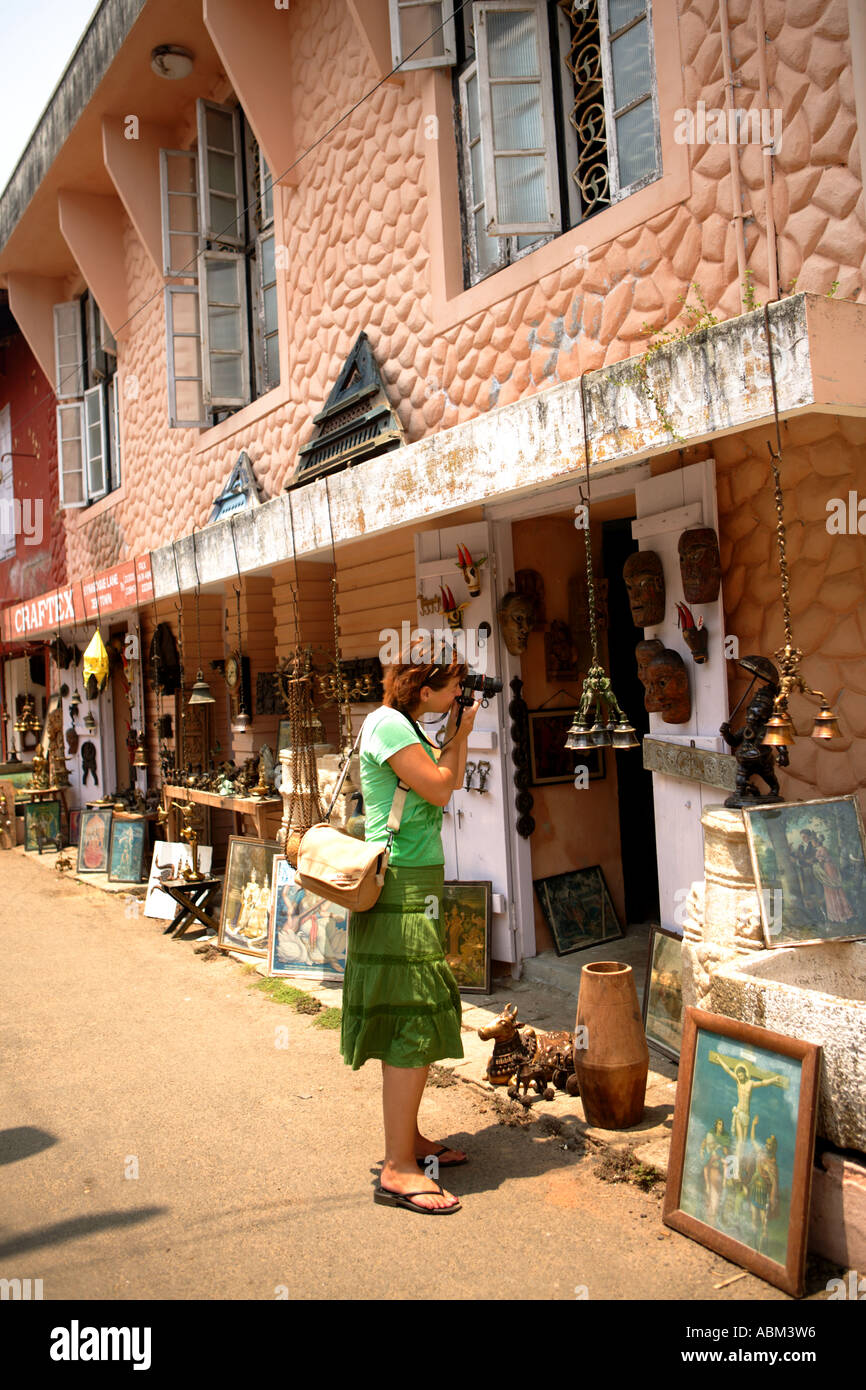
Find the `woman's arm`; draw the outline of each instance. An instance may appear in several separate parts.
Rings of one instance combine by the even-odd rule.
[[[434,762],[419,744],[413,744],[399,751],[386,760],[399,779],[432,805],[444,807],[455,789],[461,785],[465,771],[468,737],[472,730],[480,702],[465,709],[459,729],[443,751],[438,762]],[[450,737],[453,713],[446,727],[446,735]]]

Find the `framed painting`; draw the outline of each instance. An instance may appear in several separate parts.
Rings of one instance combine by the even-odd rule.
[[[665,1224],[701,1243],[797,1298],[803,1291],[821,1047],[732,1019],[690,1007],[686,1008],[667,1182],[662,1215]]]
[[[554,875],[534,882],[541,907],[553,937],[556,951],[559,956],[600,944],[604,941],[621,938],[623,932],[612,903],[601,867],[594,866]]]
[[[866,844],[859,806],[854,794],[832,798],[744,808],[744,818],[759,901],[765,943],[768,948],[780,948],[866,938]]]
[[[279,977],[294,977],[321,980],[342,980],[344,974],[348,932],[349,909],[341,907],[305,890],[297,881],[296,871],[284,856],[274,859],[269,940],[269,975]]]
[[[24,804],[25,851],[39,851],[41,839],[43,843],[49,843],[52,847],[56,847],[55,843],[60,834],[61,814],[61,801],[46,801],[29,801]]]
[[[187,844],[159,841],[154,847],[143,914],[147,917],[170,922],[178,913],[178,904],[158,886],[163,878],[177,878],[182,868],[191,867],[191,850]],[[206,876],[210,876],[213,852],[212,846],[198,844],[199,871]]]
[[[533,785],[574,782],[577,766],[587,766],[589,780],[603,779],[605,775],[604,749],[599,748],[582,752],[566,749],[565,742],[575,716],[575,710],[558,710],[541,709],[528,712],[531,781]]]
[[[146,852],[148,836],[148,823],[143,817],[129,818],[115,815],[111,826],[108,877],[109,881],[133,883],[141,883],[144,857]]]
[[[78,851],[77,872],[82,873],[107,873],[109,860],[110,830],[113,814],[113,808],[102,808],[86,809],[81,812]]]
[[[290,736],[290,721],[282,718],[279,722],[277,749],[277,760],[281,751],[289,749],[291,745]]]
[[[442,908],[442,922],[444,933],[446,959],[457,981],[461,993],[489,994],[491,990],[492,961],[490,945],[492,905],[492,883],[488,881],[445,881]]]
[[[69,812],[69,842],[70,846],[78,846],[80,835],[80,828],[81,810],[72,808]]]
[[[681,957],[682,935],[655,924],[650,932],[646,977],[643,1000],[643,1019],[647,1042],[673,1061],[679,1061],[682,1035],[682,974]]]
[[[232,835],[229,839],[217,945],[224,949],[262,958],[267,958],[272,877],[274,861],[280,852],[277,843],[254,838]]]

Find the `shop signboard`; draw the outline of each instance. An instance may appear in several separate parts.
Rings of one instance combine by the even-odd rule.
[[[8,643],[16,643],[39,634],[51,634],[66,626],[136,607],[153,598],[153,581],[149,554],[113,567],[90,578],[9,606],[2,611],[2,639]]]

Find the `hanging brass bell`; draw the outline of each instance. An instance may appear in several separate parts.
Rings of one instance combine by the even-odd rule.
[[[615,749],[622,750],[640,747],[640,742],[636,735],[634,727],[627,721],[622,721],[614,726],[612,737],[612,744]]]
[[[811,737],[815,739],[824,740],[844,737],[839,727],[838,718],[828,705],[823,704],[819,712],[815,717]]]
[[[136,751],[132,766],[138,769],[144,769],[148,767],[143,733],[138,739]]]
[[[188,704],[191,705],[199,705],[216,703],[215,698],[211,693],[208,685],[203,678],[203,673],[200,668],[197,672],[196,680],[193,686]]]
[[[231,732],[242,734],[248,730],[250,723],[250,717],[243,708],[237,714],[231,725]]]
[[[590,730],[589,735],[592,747],[604,747],[611,746],[612,739],[609,731],[607,725],[597,720]]]
[[[786,711],[784,714],[775,714],[766,722],[765,736],[761,744],[769,746],[792,746],[795,741],[795,730],[789,715]]]
[[[86,730],[91,733],[95,732],[97,728],[96,722],[91,712],[89,710],[87,714],[84,718],[83,723]]]
[[[580,723],[577,715],[568,733],[565,744],[565,749],[573,751],[590,751],[594,746],[590,733],[589,726],[585,723]]]

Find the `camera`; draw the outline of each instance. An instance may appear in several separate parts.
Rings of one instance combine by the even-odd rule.
[[[473,703],[473,694],[481,692],[483,705],[491,696],[502,692],[503,684],[501,679],[470,672],[463,680],[460,693],[457,698],[458,703],[463,707],[467,707]]]

